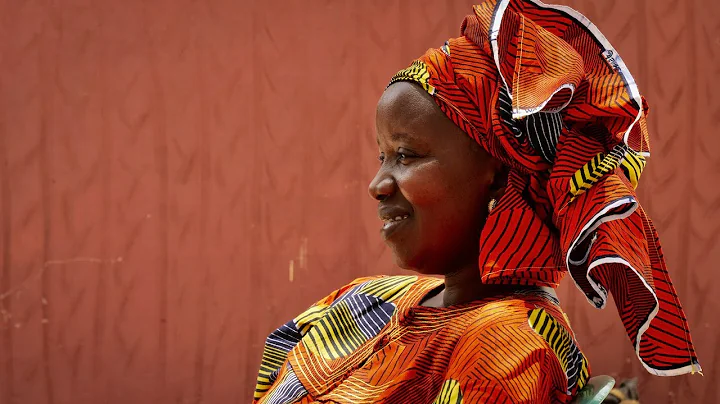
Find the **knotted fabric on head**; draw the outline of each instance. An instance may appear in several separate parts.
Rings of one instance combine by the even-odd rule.
[[[646,123],[647,107],[633,79],[614,48],[587,18],[567,7],[547,5],[537,0],[490,0],[474,7],[474,14],[466,17],[461,26],[461,37],[449,40],[440,49],[433,49],[394,76],[390,82],[409,81],[423,86],[449,118],[493,155],[510,168],[506,192],[488,218],[481,235],[479,266],[484,283],[530,285],[557,287],[567,270],[592,305],[603,309],[610,291],[638,357],[649,373],[666,376],[700,371],[687,322],[666,268],[656,229],[637,201],[635,189],[650,151]]]

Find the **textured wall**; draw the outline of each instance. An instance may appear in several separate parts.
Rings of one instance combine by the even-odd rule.
[[[249,401],[264,335],[317,299],[356,276],[397,272],[377,233],[379,225],[365,187],[375,171],[374,106],[390,76],[425,50],[457,34],[461,18],[470,11],[468,0],[289,0],[23,1],[1,0],[0,17],[0,404],[123,403],[224,403]],[[720,117],[720,4],[715,0],[567,0],[595,21],[620,51],[651,104],[652,158],[639,193],[661,232],[670,269],[686,309],[706,377],[652,378],[640,368],[614,310],[596,311],[566,282],[560,295],[597,373],[640,377],[644,403],[718,402],[720,283],[717,278],[720,189],[720,141],[716,135]]]

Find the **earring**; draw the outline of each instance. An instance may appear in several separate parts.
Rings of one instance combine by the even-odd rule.
[[[488,206],[488,213],[491,213],[493,209],[497,206],[497,200],[493,198],[493,199],[490,200]]]

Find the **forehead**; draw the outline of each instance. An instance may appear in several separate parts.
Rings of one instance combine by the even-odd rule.
[[[390,86],[382,95],[377,106],[376,121],[378,136],[391,136],[395,133],[405,133],[411,135],[418,135],[422,132],[427,132],[437,128],[442,122],[444,115],[431,97],[419,86],[406,82],[399,82]]]
[[[408,82],[397,82],[387,88],[380,98],[377,107],[378,113],[382,112],[410,116],[408,117],[429,115],[435,112],[441,112],[430,95],[419,86]]]

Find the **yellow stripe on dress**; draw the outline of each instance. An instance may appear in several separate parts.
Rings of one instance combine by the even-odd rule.
[[[395,276],[378,279],[370,282],[361,288],[359,292],[376,297],[388,303],[393,301],[404,294],[417,279],[417,276]]]
[[[301,335],[305,335],[310,328],[314,326],[317,321],[324,315],[324,313],[328,306],[326,305],[317,305],[310,308],[295,318],[294,321]]]
[[[433,404],[463,404],[463,396],[461,391],[459,382],[457,380],[449,379],[444,382],[441,388],[440,392],[437,397],[433,402]]]
[[[341,302],[337,304],[311,329],[303,340],[310,351],[315,353],[327,360],[334,360],[348,355],[361,346],[367,339],[361,331],[352,315],[351,310],[345,302]]]
[[[587,360],[577,347],[572,337],[565,328],[565,327],[543,309],[538,308],[528,312],[528,322],[531,328],[543,337],[557,357],[560,364],[568,379],[568,391],[570,391],[577,385],[578,389],[582,389],[586,384],[589,377],[588,364]]]

